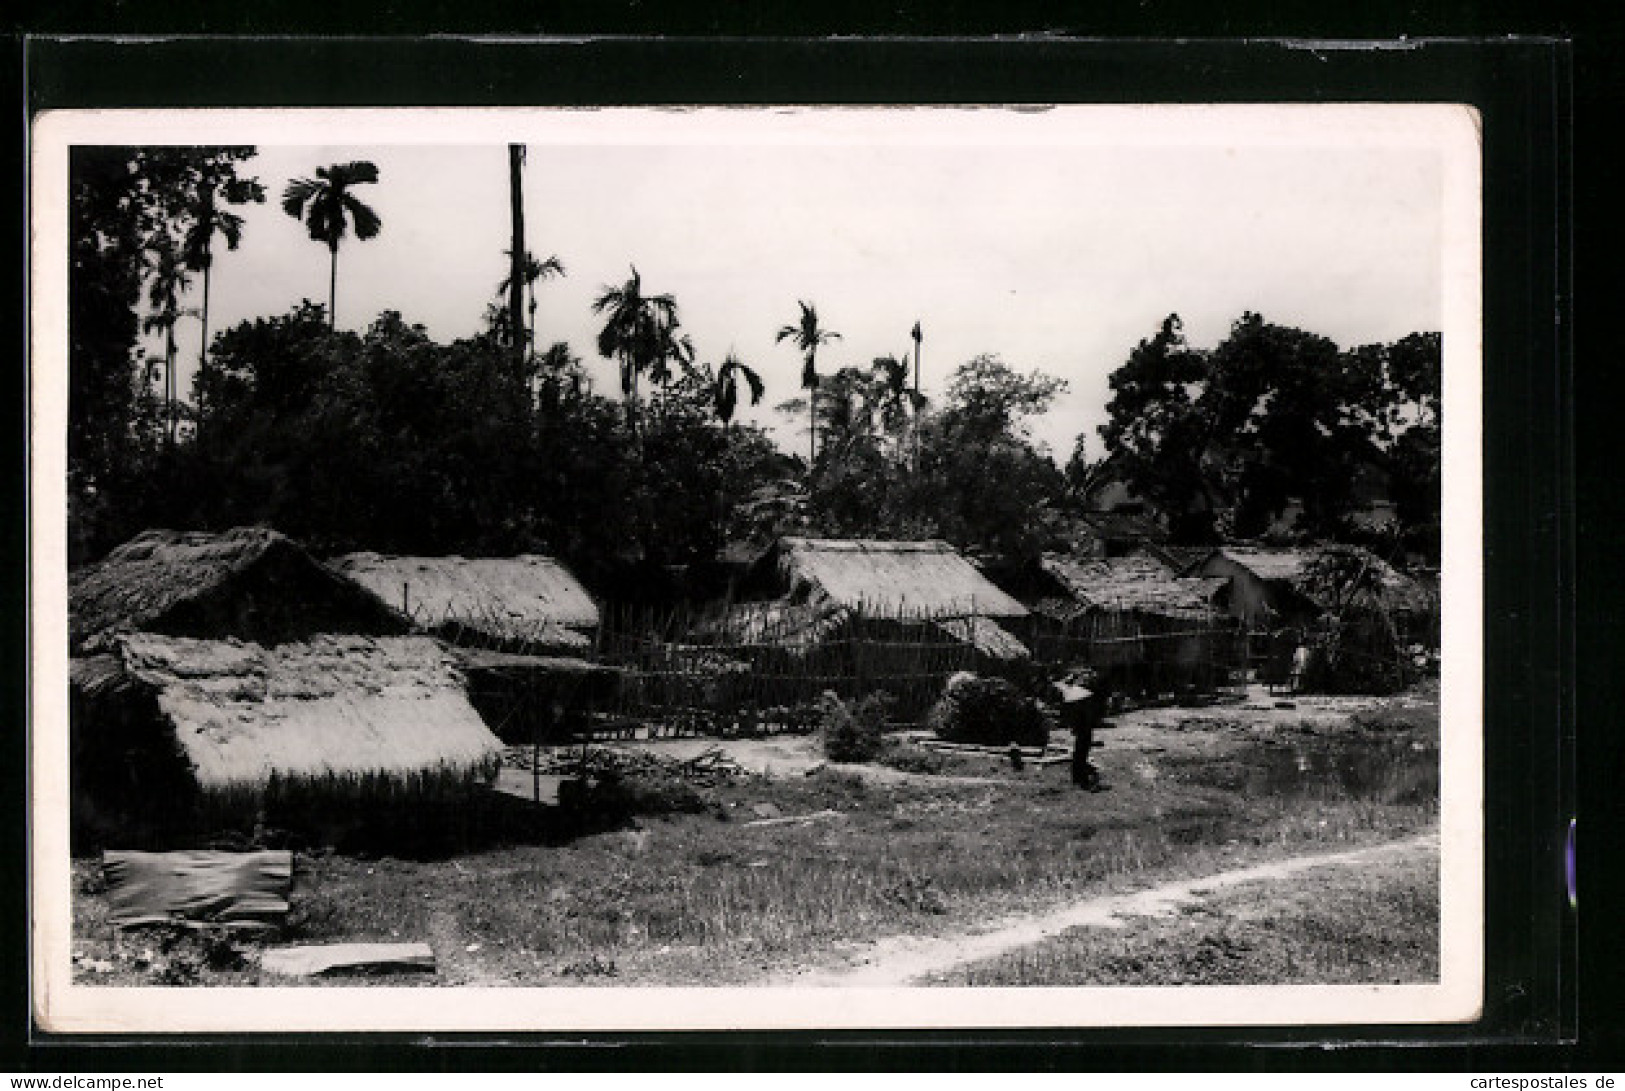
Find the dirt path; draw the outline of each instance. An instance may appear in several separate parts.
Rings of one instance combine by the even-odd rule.
[[[832,969],[804,970],[774,981],[773,985],[803,987],[894,987],[1035,944],[1077,927],[1119,928],[1126,918],[1165,915],[1220,890],[1246,884],[1276,882],[1319,867],[1355,867],[1397,854],[1439,851],[1439,833],[1435,832],[1362,849],[1300,856],[1154,887],[1129,894],[1095,898],[1043,915],[1008,918],[987,931],[939,938],[900,936],[880,940],[852,957],[857,964]]]

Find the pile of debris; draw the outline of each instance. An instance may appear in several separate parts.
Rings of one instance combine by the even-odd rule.
[[[637,777],[642,778],[670,778],[708,787],[746,774],[747,770],[718,747],[712,747],[692,757],[681,758],[659,754],[648,750],[605,747],[561,747],[534,751],[527,747],[512,747],[504,752],[504,764],[528,773],[580,777],[592,779]]]

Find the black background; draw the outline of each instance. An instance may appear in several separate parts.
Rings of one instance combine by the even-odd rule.
[[[297,1051],[266,1038],[101,1046],[39,1036],[26,1010],[25,473],[12,477],[0,565],[0,647],[7,747],[0,764],[10,882],[1,904],[6,973],[1,1069],[80,1071],[672,1068],[1053,1069],[1151,1070],[1320,1068],[1616,1071],[1625,1066],[1616,995],[1620,874],[1610,836],[1620,816],[1610,788],[1621,772],[1613,710],[1620,705],[1620,583],[1608,376],[1625,355],[1613,319],[1619,173],[1603,152],[1619,129],[1618,25],[1587,27],[1553,7],[1496,13],[1473,4],[1363,7],[1359,13],[1273,11],[1246,21],[1235,7],[1187,12],[1143,3],[1129,26],[1098,27],[1058,18],[955,6],[881,9],[854,27],[837,5],[810,12],[695,5],[664,15],[663,38],[582,38],[543,45],[397,37],[140,40],[13,38],[9,59],[27,110],[100,106],[423,105],[817,102],[1437,101],[1474,103],[1484,114],[1487,955],[1486,1018],[1474,1027],[915,1034],[577,1036],[573,1040],[339,1037],[304,1040]],[[224,15],[199,2],[136,12],[118,5],[61,5],[13,24],[16,30],[393,35],[514,31],[649,33],[656,14],[635,3],[534,9],[391,3],[362,12],[331,5],[271,5]],[[1407,49],[1308,48],[1259,38],[1395,37],[1491,35],[1487,39],[1415,42]],[[1571,814],[1581,814],[1579,932],[1562,896],[1561,834]],[[1601,258],[1577,301],[1599,348],[1574,349],[1573,257]],[[20,471],[26,466],[26,421],[19,411],[6,419]],[[1186,40],[1090,40],[1062,34],[1103,30]],[[27,376],[22,321],[16,322],[17,388]],[[869,35],[855,40],[822,37],[837,28]],[[1355,1049],[1320,1049],[1328,1039],[1361,1042]],[[1043,37],[982,37],[1048,31]]]

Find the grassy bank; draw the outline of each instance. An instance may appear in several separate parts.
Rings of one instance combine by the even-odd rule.
[[[1159,986],[1265,984],[1391,984],[1436,982],[1439,972],[1439,874],[1437,854],[1387,859],[1369,870],[1326,868],[1300,876],[1288,890],[1239,887],[1182,907],[1173,917],[1136,918],[1118,929],[1079,928],[1044,943],[933,977],[926,984],[954,986]]]

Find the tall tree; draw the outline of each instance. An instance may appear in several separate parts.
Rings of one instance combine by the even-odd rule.
[[[531,357],[535,357],[536,331],[535,319],[537,307],[535,288],[537,281],[567,275],[566,268],[556,254],[540,260],[534,253],[526,252],[522,261],[517,264],[511,261],[513,250],[505,250],[505,256],[509,257],[510,271],[498,285],[498,295],[509,299],[507,314],[510,324],[513,318],[512,303],[512,293],[516,274],[524,292],[527,321],[522,328],[522,339]]]
[[[713,404],[718,418],[726,425],[731,423],[739,398],[741,378],[745,381],[749,392],[750,404],[754,406],[760,403],[764,393],[764,384],[756,371],[738,359],[734,352],[730,350],[717,372],[714,383]]]
[[[242,163],[256,155],[253,146],[144,147],[99,145],[74,147],[69,153],[68,426],[69,552],[73,563],[92,557],[155,519],[147,501],[164,498],[152,463],[164,447],[161,409],[151,392],[149,368],[139,353],[149,276],[159,249],[178,250],[192,221],[192,205],[201,189],[229,187]]]
[[[808,391],[810,424],[809,475],[816,460],[817,414],[817,393],[819,378],[816,368],[816,350],[822,345],[841,338],[840,333],[820,327],[817,310],[811,302],[799,301],[800,317],[797,323],[784,325],[778,332],[775,339],[778,344],[789,338],[803,355],[804,365],[801,380],[802,388]]]
[[[1389,350],[1379,346],[1343,353],[1328,339],[1306,331],[1271,324],[1249,312],[1234,323],[1227,338],[1209,352],[1193,350],[1185,342],[1176,316],[1169,316],[1156,336],[1140,344],[1109,381],[1114,394],[1101,434],[1108,454],[1126,475],[1129,484],[1166,513],[1176,537],[1199,540],[1223,533],[1246,538],[1277,531],[1288,510],[1299,510],[1292,531],[1322,538],[1339,537],[1361,502],[1360,484],[1387,468],[1396,430],[1416,414],[1399,403],[1408,397],[1390,376]],[[1401,341],[1399,372],[1426,356],[1408,350],[1429,343],[1426,334]]]
[[[236,250],[241,242],[244,222],[241,216],[221,206],[222,202],[232,205],[263,203],[265,196],[264,186],[254,179],[225,179],[201,178],[191,210],[192,223],[185,236],[183,254],[187,268],[200,274],[202,279],[201,332],[199,356],[200,368],[205,364],[208,350],[210,295],[214,237],[218,233],[225,241],[229,250]]]
[[[663,374],[664,362],[682,351],[682,343],[675,333],[678,323],[676,302],[670,294],[645,295],[639,272],[632,265],[630,278],[620,286],[603,286],[593,304],[593,312],[606,317],[597,339],[598,352],[606,359],[617,359],[620,369],[620,382],[630,428],[636,429],[639,378],[646,372],[655,371],[657,376]]]
[[[165,431],[168,444],[173,447],[177,437],[178,405],[175,328],[180,318],[189,313],[180,306],[180,297],[191,284],[186,264],[170,242],[162,242],[154,252],[148,288],[148,303],[152,311],[145,320],[144,327],[148,332],[162,332],[164,348],[164,376]]]
[[[911,419],[908,409],[909,395],[907,354],[900,356],[882,356],[874,359],[871,371],[872,376],[873,398],[880,424],[893,438],[896,458],[901,461],[906,457],[901,447],[905,441],[904,426]]]
[[[289,182],[283,193],[282,207],[290,217],[302,220],[311,239],[326,245],[330,252],[329,326],[336,329],[336,271],[340,244],[352,229],[357,239],[364,241],[376,237],[381,228],[381,220],[375,211],[350,192],[354,186],[377,183],[379,177],[376,165],[367,161],[353,161],[317,168],[315,179],[297,178]]]
[[[920,414],[923,407],[923,399],[921,391],[921,346],[923,339],[921,324],[917,319],[911,331],[911,337],[914,343],[914,374],[912,406],[914,413],[913,435],[914,449],[914,466],[918,468],[920,453],[920,441],[919,430]]]

